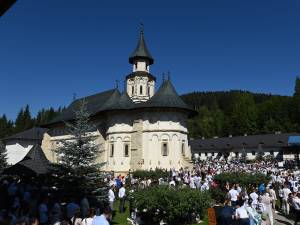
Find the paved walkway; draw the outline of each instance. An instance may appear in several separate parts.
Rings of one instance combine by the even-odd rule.
[[[287,219],[286,217],[279,213],[280,214],[275,214],[274,217],[275,215],[274,220],[274,225],[294,225],[294,221]]]

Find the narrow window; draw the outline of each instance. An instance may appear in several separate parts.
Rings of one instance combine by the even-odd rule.
[[[134,95],[134,86],[132,86],[132,95]]]
[[[150,97],[150,87],[148,87],[148,94]]]
[[[181,150],[182,155],[185,156],[185,145],[186,144],[182,143]]]
[[[135,69],[137,69],[137,63],[135,63]]]
[[[124,146],[124,156],[127,157],[129,156],[129,146],[130,145],[126,144]]]
[[[274,155],[274,151],[270,151],[270,155]]]
[[[168,156],[168,147],[167,143],[163,143],[162,148],[162,155],[164,156]]]
[[[110,149],[110,157],[113,157],[114,155],[114,144],[111,144]]]
[[[205,156],[209,155],[207,154],[209,153],[205,152]]]
[[[140,86],[140,94],[143,94],[143,88],[144,87]]]
[[[252,151],[252,155],[254,156],[255,155],[255,151]]]

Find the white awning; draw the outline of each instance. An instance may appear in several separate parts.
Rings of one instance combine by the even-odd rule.
[[[13,165],[17,163],[23,159],[27,154],[33,146],[34,145],[28,145],[27,147],[23,147],[23,146],[17,143],[14,145],[8,145],[6,146],[7,154],[7,161],[9,165]]]

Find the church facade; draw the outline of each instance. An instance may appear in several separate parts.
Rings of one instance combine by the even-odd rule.
[[[90,96],[84,98],[87,104],[87,109],[91,115],[90,122],[94,124],[97,129],[91,133],[95,138],[100,150],[98,162],[106,162],[101,170],[119,172],[125,172],[140,169],[146,170],[158,168],[175,169],[191,167],[192,163],[191,159],[192,155],[188,140],[187,119],[195,113],[180,97],[177,93],[169,78],[163,82],[156,92],[156,77],[150,73],[150,66],[155,62],[146,46],[143,30],[141,31],[137,47],[129,58],[129,62],[132,66],[132,72],[126,76],[126,89],[122,94],[117,88],[103,92]],[[51,161],[56,162],[56,156],[53,150],[58,147],[62,139],[73,139],[67,132],[65,122],[74,120],[75,117],[74,112],[79,106],[81,98],[72,102],[62,114],[46,125],[47,131],[44,135],[42,143],[42,148],[47,158]]]

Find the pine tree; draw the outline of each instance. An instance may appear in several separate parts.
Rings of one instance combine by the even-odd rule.
[[[31,117],[31,115],[29,105],[26,105],[24,109],[22,108],[19,112],[15,122],[15,131],[16,133],[19,132],[32,128],[34,124],[34,120]]]
[[[295,83],[295,91],[293,97],[293,113],[292,111],[294,121],[298,124],[299,128],[300,126],[300,78],[298,77],[297,76]]]
[[[0,143],[0,175],[7,166],[7,155],[5,146],[2,142],[1,140]]]
[[[60,142],[60,147],[54,150],[58,158],[58,163],[55,167],[54,173],[56,173],[59,178],[60,184],[65,191],[76,193],[84,193],[96,197],[97,201],[107,202],[107,185],[104,181],[104,174],[100,172],[100,165],[95,161],[99,155],[99,146],[95,142],[95,138],[93,137],[91,132],[95,131],[95,127],[89,123],[89,118],[90,114],[87,110],[85,101],[81,101],[78,111],[75,111],[75,121],[73,124],[67,123],[66,125],[73,140],[64,140]]]

